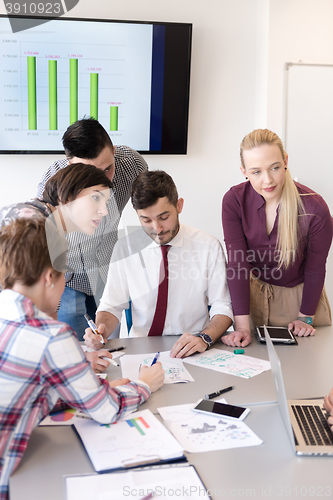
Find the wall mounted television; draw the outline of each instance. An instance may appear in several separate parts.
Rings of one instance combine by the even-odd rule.
[[[0,14],[0,55],[1,61],[0,86],[2,93],[0,100],[0,152],[4,154],[63,154],[61,139],[64,132],[71,123],[85,116],[94,116],[109,133],[114,144],[125,144],[144,154],[186,154],[187,143],[191,48],[192,24],[65,18],[50,18],[42,24],[13,33],[8,16]],[[15,16],[15,21],[25,23],[36,18]]]

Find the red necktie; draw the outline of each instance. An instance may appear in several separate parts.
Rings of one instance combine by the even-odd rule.
[[[158,293],[156,307],[154,316],[152,324],[148,334],[148,336],[161,336],[163,332],[165,321],[167,308],[168,292],[168,261],[167,254],[171,247],[170,245],[161,245],[162,257],[161,265],[160,270],[160,275]]]

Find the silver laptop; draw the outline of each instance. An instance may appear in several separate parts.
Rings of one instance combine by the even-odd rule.
[[[274,346],[269,335],[266,327],[264,327],[267,347],[272,373],[276,388],[279,408],[292,446],[298,455],[333,455],[333,435],[327,422],[326,413],[323,407],[323,399],[299,400],[287,400],[280,361]]]

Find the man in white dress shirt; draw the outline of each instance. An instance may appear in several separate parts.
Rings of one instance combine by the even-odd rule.
[[[142,227],[128,238],[124,238],[117,243],[113,253],[106,285],[96,316],[96,324],[100,333],[106,339],[121,319],[122,311],[131,305],[133,323],[129,333],[129,337],[143,337],[149,335],[181,335],[171,350],[171,357],[185,357],[197,352],[203,352],[221,337],[231,325],[233,317],[229,291],[227,286],[225,257],[220,243],[217,239],[206,233],[179,223],[179,215],[182,211],[184,200],[178,197],[177,189],[171,177],[163,171],[147,171],[141,173],[133,183],[132,196],[132,204],[137,213]],[[96,349],[102,346],[99,338],[88,328],[84,337],[87,345]],[[166,272],[168,274],[164,313],[158,305],[161,283],[164,279]],[[163,246],[167,246],[167,271],[163,265]],[[159,332],[153,330],[156,322],[161,323]]]

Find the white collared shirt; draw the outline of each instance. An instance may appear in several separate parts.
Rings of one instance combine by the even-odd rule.
[[[199,332],[206,327],[210,319],[217,314],[225,315],[233,319],[230,297],[226,279],[226,266],[224,254],[220,243],[217,239],[206,233],[181,224],[178,233],[169,243],[172,248],[168,251],[169,273],[168,304],[163,335],[178,335],[186,332],[193,334]],[[153,320],[156,306],[162,256],[160,245],[147,236],[141,227],[129,240],[120,240],[115,247],[111,262],[106,286],[98,310],[112,313],[120,322],[123,309],[127,309],[130,299],[131,303],[133,324],[129,334],[130,337],[138,337],[147,336]]]

